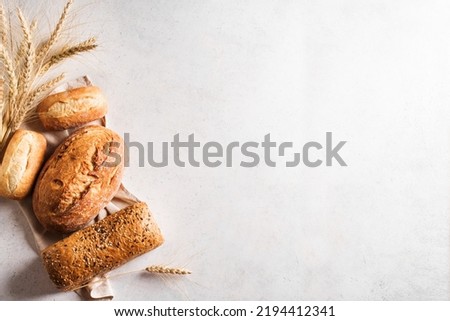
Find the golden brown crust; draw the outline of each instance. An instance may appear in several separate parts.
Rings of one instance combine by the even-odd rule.
[[[37,181],[33,196],[33,209],[40,223],[49,230],[53,230],[64,233],[75,231],[85,226],[110,202],[120,185],[124,166],[123,159],[123,141],[119,135],[107,128],[100,126],[87,126],[78,130],[61,143],[44,166]]]
[[[15,133],[12,138],[7,147],[0,170],[0,196],[6,197],[14,200],[22,199],[28,195],[32,188],[35,180],[43,163],[47,144],[45,137],[43,135],[33,131],[19,129]]]
[[[59,130],[76,127],[100,118],[106,115],[107,111],[107,103],[106,99],[99,88],[94,86],[82,87],[51,95],[44,99],[37,107],[37,112],[42,123],[47,130]]]
[[[86,228],[75,233],[43,250],[41,254],[44,265],[51,279],[58,288],[67,291],[73,290],[84,286],[96,276],[107,272],[123,264],[136,257],[154,249],[162,244],[164,240],[159,228],[145,203],[137,203],[108,216],[104,219]]]

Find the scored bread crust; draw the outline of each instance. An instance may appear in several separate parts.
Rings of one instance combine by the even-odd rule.
[[[123,154],[124,145],[121,137],[111,130],[101,126],[87,126],[76,131],[58,146],[41,171],[34,190],[32,203],[35,214],[39,221],[46,229],[66,233],[75,231],[87,225],[111,200],[120,186],[124,167]]]
[[[41,254],[45,268],[54,284],[60,289],[67,291],[77,289],[86,285],[96,276],[106,273],[138,256],[150,251],[161,245],[164,240],[160,230],[146,204],[141,202],[125,208],[86,228],[75,233],[43,250]]]
[[[44,127],[48,130],[60,130],[77,127],[100,118],[106,115],[108,108],[106,99],[99,88],[94,86],[89,86],[85,87],[81,87],[58,93],[51,95],[46,98],[38,105],[37,110],[38,115]]]
[[[36,178],[43,163],[47,144],[45,137],[41,134],[33,131],[20,129],[15,132],[8,145],[5,152],[0,170],[0,196],[16,200],[22,199],[28,195],[32,188]]]

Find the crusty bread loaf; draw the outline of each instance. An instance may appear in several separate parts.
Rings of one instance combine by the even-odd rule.
[[[47,142],[43,135],[33,131],[19,129],[15,132],[6,149],[0,170],[0,196],[6,197],[12,199],[23,199],[31,190],[35,180],[43,163]]]
[[[83,287],[96,276],[107,272],[163,244],[163,237],[154,219],[145,203],[137,203],[108,216],[104,219],[84,229],[77,232],[45,249],[42,253],[43,262],[51,279],[59,289],[68,291]]]
[[[49,230],[53,230],[65,233],[74,231],[84,227],[110,202],[120,185],[124,166],[123,161],[123,141],[119,135],[107,128],[100,126],[87,126],[78,130],[61,143],[44,166],[37,181],[33,196],[33,209],[40,223]]]
[[[94,86],[82,87],[51,95],[46,98],[38,105],[37,112],[42,123],[47,130],[59,130],[76,127],[100,118],[106,115],[107,111],[107,102],[105,97],[99,88]]]

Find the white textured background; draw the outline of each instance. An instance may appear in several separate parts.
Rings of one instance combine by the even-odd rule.
[[[133,140],[162,142],[171,140],[176,132],[184,137],[193,132],[201,142],[259,141],[269,132],[277,142],[292,141],[298,146],[310,140],[324,141],[325,132],[333,131],[335,139],[348,141],[341,154],[349,167],[289,168],[260,166],[256,168],[177,168],[139,168],[134,158],[124,180],[126,187],[149,203],[168,241],[163,247],[125,266],[115,273],[138,269],[153,263],[185,266],[195,272],[191,277],[165,280],[138,273],[117,277],[113,283],[117,299],[126,300],[248,300],[447,300],[450,296],[449,236],[450,150],[449,132],[450,102],[450,1],[281,1],[111,1],[78,1],[80,28],[99,36],[102,47],[96,53],[69,65],[75,77],[87,72],[106,93],[110,102],[109,126],[120,133],[129,132]],[[54,300],[77,299],[77,295],[60,293],[54,289],[33,250],[29,229],[13,202],[0,200],[0,299]],[[62,8],[62,1],[22,1],[28,12],[37,12],[46,25],[45,15],[52,17]]]

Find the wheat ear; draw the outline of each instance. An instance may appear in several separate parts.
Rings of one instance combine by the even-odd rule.
[[[52,33],[49,38],[42,46],[38,51],[37,53],[36,60],[39,61],[46,56],[53,45],[58,41],[61,34],[62,28],[68,15],[71,6],[73,2],[73,0],[68,0],[58,21]]]
[[[0,42],[4,48],[5,46],[6,48],[8,41],[8,25],[4,8],[3,3],[3,1],[0,5]],[[0,78],[0,118],[1,116],[0,125],[0,143],[2,142],[3,134],[3,130],[4,126],[3,122],[5,110],[4,91],[4,87],[5,83],[2,75]]]
[[[0,77],[0,119],[0,146],[2,141],[3,127],[3,118],[5,106],[4,101],[4,82],[3,77]]]
[[[26,55],[26,48],[27,44],[26,39],[23,39],[17,49],[15,59],[15,63],[17,66],[20,65],[22,58],[24,58]],[[30,28],[30,34],[32,35],[36,29],[37,27],[37,22],[35,19],[31,24],[29,30]]]
[[[192,273],[191,271],[181,268],[173,268],[165,266],[155,265],[154,265],[147,267],[145,270],[150,273],[161,274],[181,275],[187,275]]]
[[[13,67],[12,62],[9,57],[8,53],[3,45],[0,45],[0,61],[2,62],[4,69],[4,74],[7,76],[8,80],[6,81],[8,90],[8,95],[7,102],[5,102],[5,99],[2,99],[3,104],[2,111],[2,129],[0,133],[0,143],[1,141],[3,146],[3,144],[7,129],[10,122],[11,116],[11,109],[6,107],[11,103],[14,103],[16,91],[16,86],[17,82],[15,73]]]
[[[63,60],[74,56],[94,49],[98,46],[96,42],[96,37],[92,37],[87,40],[76,45],[71,47],[65,48],[60,52],[54,55],[45,63],[40,72],[42,73],[45,72]]]
[[[31,76],[33,69],[33,65],[35,58],[35,52],[32,40],[31,30],[20,8],[18,8],[18,16],[23,34],[23,38],[25,45],[25,50],[24,65],[18,81],[19,90],[22,94],[21,100],[25,99],[31,84]],[[23,106],[20,107],[23,108]]]
[[[0,29],[1,27],[0,34],[1,42],[3,45],[3,46],[7,47],[8,43],[8,24],[5,11],[3,4],[2,2],[0,5]]]
[[[13,63],[6,48],[1,43],[0,48],[0,61],[4,67],[4,73],[8,79],[7,83],[8,85],[8,99],[6,104],[10,106],[14,106],[17,94],[17,78],[14,67]],[[9,111],[12,108],[6,108],[6,112],[3,118],[3,123],[4,125],[8,123],[10,118]]]

